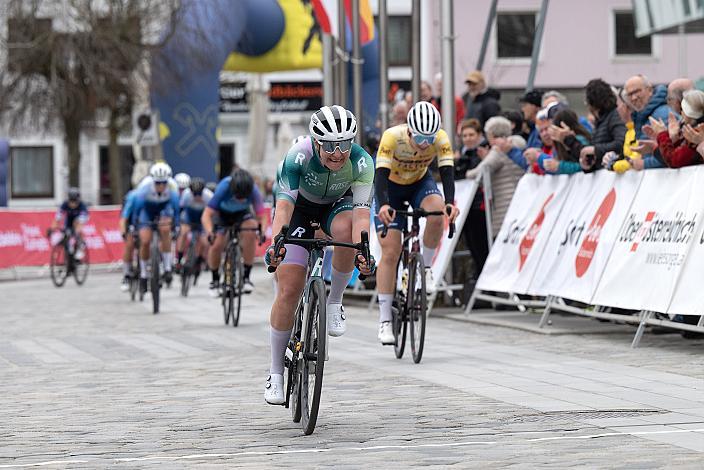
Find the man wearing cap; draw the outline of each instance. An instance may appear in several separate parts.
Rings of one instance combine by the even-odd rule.
[[[499,104],[500,92],[487,86],[485,78],[481,71],[475,70],[468,74],[465,81],[468,87],[468,91],[463,96],[465,107],[465,119],[475,118],[480,121],[482,128],[488,119],[501,114],[501,108]]]
[[[541,108],[543,92],[537,90],[530,90],[523,95],[519,100],[524,119],[528,124],[531,130],[527,140],[527,148],[541,148],[542,144],[538,130],[536,127],[536,119],[538,112]]]

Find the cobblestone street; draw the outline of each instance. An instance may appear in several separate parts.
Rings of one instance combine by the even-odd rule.
[[[638,349],[630,349],[631,334],[548,336],[436,317],[430,318],[423,362],[415,366],[408,355],[397,361],[391,348],[378,345],[376,338],[376,310],[347,306],[348,331],[344,337],[331,339],[318,426],[312,436],[303,436],[299,425],[291,421],[289,410],[264,404],[263,389],[269,362],[268,314],[273,295],[269,278],[260,267],[254,270],[256,292],[245,299],[239,328],[224,325],[219,303],[207,297],[206,278],[183,300],[175,287],[163,294],[162,313],[152,316],[150,302],[132,303],[119,291],[117,274],[93,274],[82,288],[70,280],[64,288],[56,290],[48,279],[0,283],[0,468],[43,466],[51,468],[155,468],[214,467],[271,468],[275,465],[303,468],[401,468],[435,466],[446,468],[701,468],[704,460],[704,340],[684,340],[678,335],[646,335]]]

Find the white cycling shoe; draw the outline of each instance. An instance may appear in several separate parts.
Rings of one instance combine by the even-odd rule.
[[[425,269],[426,295],[429,296],[434,294],[438,291],[433,276],[431,268],[427,267]]]
[[[346,331],[346,318],[342,304],[329,304],[326,306],[327,316],[327,327],[329,336],[336,337],[342,336]]]
[[[282,374],[272,374],[267,377],[264,396],[266,403],[274,405],[282,405],[285,403],[284,382],[284,378]]]
[[[392,322],[387,321],[385,322],[380,322],[379,327],[378,338],[382,345],[395,345],[395,338],[393,333]]]

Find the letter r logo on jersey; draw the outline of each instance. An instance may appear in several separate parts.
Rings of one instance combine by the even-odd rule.
[[[363,168],[367,168],[368,166],[364,158],[363,158],[359,160],[358,161],[358,169],[361,173],[363,170]]]
[[[302,227],[298,227],[296,228],[295,228],[291,235],[293,237],[301,238],[304,233],[305,233],[305,229]]]
[[[302,153],[298,153],[295,159],[295,163],[301,165],[303,165],[305,159],[305,155]]]

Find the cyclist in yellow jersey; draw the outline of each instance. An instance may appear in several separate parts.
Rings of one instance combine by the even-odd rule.
[[[375,225],[378,232],[387,226],[389,230],[385,238],[379,238],[382,250],[382,257],[377,270],[377,284],[380,314],[379,339],[383,345],[395,344],[391,323],[392,318],[391,307],[394,295],[397,264],[401,251],[401,232],[406,224],[406,218],[395,214],[394,209],[402,209],[404,201],[415,207],[420,207],[427,211],[446,211],[452,223],[460,212],[454,204],[454,164],[452,147],[446,132],[441,129],[440,113],[430,102],[420,101],[413,106],[407,116],[407,122],[384,131],[377,155],[375,179],[376,209]],[[426,284],[428,293],[434,292],[435,286],[430,267],[443,232],[444,222],[442,217],[432,216],[427,219],[423,236],[422,256],[426,267]],[[436,156],[443,186],[444,200],[428,168]]]

